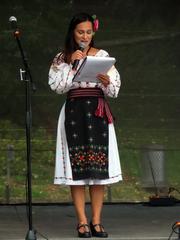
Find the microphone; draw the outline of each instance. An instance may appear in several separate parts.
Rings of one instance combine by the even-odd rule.
[[[76,70],[79,63],[79,61],[77,58],[76,61],[75,59],[72,67],[72,70]],[[79,46],[79,50],[82,51],[84,50],[86,46],[85,43],[81,42],[80,42]]]
[[[12,15],[9,19],[10,24],[11,22],[11,27],[14,31],[14,35],[17,36],[20,34],[20,33],[17,26],[17,18],[13,16]]]

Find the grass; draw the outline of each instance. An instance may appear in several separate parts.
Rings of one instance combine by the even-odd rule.
[[[152,144],[162,144],[165,148],[165,165],[166,181],[168,182],[168,186],[178,189],[180,188],[180,164],[179,166],[180,150],[176,147],[179,145],[180,133],[179,131],[170,131],[163,129],[159,130],[155,129],[117,128],[116,130],[118,139],[123,177],[123,181],[117,184],[111,186],[111,192],[106,191],[105,200],[115,202],[129,202],[148,201],[149,194],[153,194],[153,192],[148,192],[143,186],[143,164],[142,166],[144,146],[148,146]],[[53,138],[47,138],[45,133],[40,135],[41,139],[36,135],[32,142],[32,192],[33,202],[64,202],[71,201],[70,193],[68,187],[53,185],[55,148],[55,142]],[[25,143],[25,139],[20,141],[13,141],[8,139],[4,139],[1,145],[5,147],[8,143],[14,144],[15,150],[14,158],[10,163],[10,170],[11,174],[9,182],[10,192],[10,202],[14,203],[25,202],[26,196],[26,190],[25,186],[26,180],[26,164]],[[0,183],[0,202],[5,203],[6,201],[5,191],[7,182],[6,169],[6,151],[1,151],[1,166],[0,170],[1,174]],[[178,192],[174,190],[173,195],[178,198],[180,197]],[[87,193],[87,202],[89,198]]]

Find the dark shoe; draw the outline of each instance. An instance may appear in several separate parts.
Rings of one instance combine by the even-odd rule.
[[[78,236],[80,238],[90,238],[91,236],[91,235],[90,231],[87,231],[87,227],[89,230],[89,225],[87,224],[81,224],[77,226]],[[84,232],[80,232],[79,230],[80,228],[84,228]]]
[[[95,224],[93,225],[91,221],[90,223],[90,227],[92,236],[97,237],[103,238],[107,238],[108,237],[108,233],[104,231],[104,226],[103,228],[102,224]],[[99,227],[100,231],[97,231],[96,229],[97,225]]]

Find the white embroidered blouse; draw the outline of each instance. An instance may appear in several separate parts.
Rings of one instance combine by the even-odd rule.
[[[61,53],[58,53],[54,59],[49,71],[49,84],[51,89],[59,94],[62,94],[67,92],[71,89],[80,88],[78,87],[84,88],[88,87],[89,88],[98,87],[102,89],[105,95],[110,97],[117,98],[121,83],[120,76],[117,70],[114,66],[109,70],[107,74],[109,75],[110,79],[110,84],[106,87],[101,83],[81,82],[73,82],[72,80],[76,72],[72,70],[72,64],[68,64],[64,62],[62,58],[60,57]],[[109,55],[106,51],[101,49],[97,52],[95,56],[100,57],[108,57]],[[79,63],[79,65],[83,62],[82,58]]]

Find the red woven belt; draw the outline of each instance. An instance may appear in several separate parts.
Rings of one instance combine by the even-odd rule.
[[[103,91],[99,88],[78,88],[76,89],[72,89],[68,92],[67,97],[68,99],[80,97],[98,97],[98,104],[97,108],[95,112],[95,116],[103,118],[105,116],[107,117],[108,123],[113,123],[113,118],[109,105],[104,97],[104,95]]]

